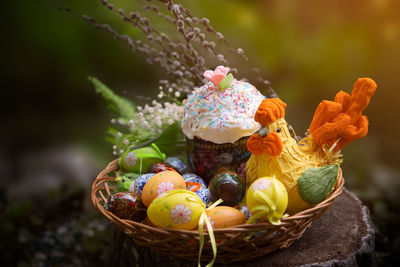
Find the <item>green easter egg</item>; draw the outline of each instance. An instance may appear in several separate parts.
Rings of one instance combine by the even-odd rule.
[[[142,173],[146,171],[153,163],[162,162],[165,158],[165,154],[161,152],[155,144],[152,144],[152,146],[145,147],[132,150],[124,152],[120,159],[119,164],[120,167],[123,171],[128,172]]]

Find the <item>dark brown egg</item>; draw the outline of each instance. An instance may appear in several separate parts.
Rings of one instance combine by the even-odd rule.
[[[245,181],[241,176],[234,172],[230,171],[223,171],[212,178],[209,185],[212,200],[215,201],[220,198],[224,200],[223,205],[233,206],[239,203],[243,198],[245,194]]]

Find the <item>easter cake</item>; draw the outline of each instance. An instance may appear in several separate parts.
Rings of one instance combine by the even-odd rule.
[[[248,137],[260,129],[261,125],[254,120],[255,113],[262,100],[265,98],[255,87],[248,83],[243,81],[239,81],[233,78],[232,74],[228,74],[230,68],[219,66],[213,71],[209,70],[204,73],[204,77],[209,81],[202,86],[194,89],[193,91],[184,102],[184,114],[181,127],[183,132],[187,136],[188,158],[192,170],[208,181],[216,174],[223,170],[232,170],[244,173],[244,165],[250,155],[246,148],[246,142]]]

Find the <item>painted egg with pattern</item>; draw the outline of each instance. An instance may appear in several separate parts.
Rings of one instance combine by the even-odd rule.
[[[208,205],[211,201],[211,197],[209,189],[206,187],[201,186],[201,184],[196,182],[186,182],[186,189],[193,192],[202,200],[204,204]]]
[[[213,208],[206,211],[206,213],[214,229],[222,228],[226,228],[237,225],[245,224],[246,222],[246,218],[242,212],[235,208],[227,206],[218,206]]]
[[[247,206],[248,205],[243,204],[245,205],[240,205],[239,207],[239,211],[243,213],[245,216],[247,221],[251,216],[251,214]]]
[[[153,200],[160,195],[168,191],[176,189],[186,189],[186,185],[184,180],[178,172],[174,171],[165,171],[158,173],[151,177],[145,185],[142,192],[142,202],[147,208]]]
[[[108,198],[106,209],[111,212],[118,217],[122,219],[128,219],[139,222],[146,218],[146,209],[140,201],[140,198],[134,194],[129,192],[120,192],[115,194],[110,195]]]
[[[132,192],[141,197],[142,196],[142,192],[145,185],[148,181],[149,179],[155,175],[155,173],[146,173],[139,176],[138,177],[134,182],[132,182],[129,188],[129,191]]]
[[[157,173],[165,171],[173,171],[178,172],[178,171],[168,164],[159,162],[153,164],[148,168],[148,172],[155,173]]]
[[[196,194],[187,190],[172,190],[164,193],[152,201],[148,208],[147,213],[148,218],[154,225],[158,227],[179,229],[188,230],[192,230],[198,227],[198,224],[201,214],[206,207]]]
[[[212,199],[212,201],[216,201],[220,198],[224,200],[224,205],[233,206],[239,203],[243,198],[245,194],[245,182],[243,178],[235,172],[229,171],[223,171],[212,178],[210,182],[209,187]]]
[[[151,146],[144,147],[132,150],[128,150],[123,153],[119,161],[119,165],[121,170],[125,172],[143,173],[145,171],[154,163],[158,162],[162,162],[165,158],[165,154],[161,152],[155,144],[151,144]]]
[[[184,178],[185,182],[196,182],[201,184],[201,186],[206,187],[208,187],[207,183],[199,176],[195,174],[191,173],[186,173],[188,174],[183,174],[182,177]]]
[[[182,174],[188,171],[188,167],[183,161],[178,158],[174,157],[168,157],[165,159],[165,163],[170,165],[171,166],[180,173]]]
[[[203,203],[207,205],[211,203],[211,195],[209,189],[206,187],[201,187],[199,190],[195,191],[195,193],[203,202]]]
[[[271,224],[276,225],[280,225],[280,220],[286,209],[288,204],[288,194],[285,187],[280,181],[273,177],[263,177],[256,180],[252,183],[248,189],[246,197],[246,203],[251,214],[251,215],[260,220],[268,220]],[[251,222],[253,217],[251,217],[249,222]]]

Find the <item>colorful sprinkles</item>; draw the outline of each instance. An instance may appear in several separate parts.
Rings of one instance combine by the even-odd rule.
[[[193,139],[194,136],[219,144],[224,143],[232,143],[244,136],[250,135],[257,131],[260,127],[258,123],[254,121],[254,115],[262,100],[265,98],[255,87],[248,83],[235,80],[230,87],[222,91],[217,88],[214,84],[210,82],[200,87],[195,89],[185,102],[184,116],[182,124],[183,131],[188,138]]]

